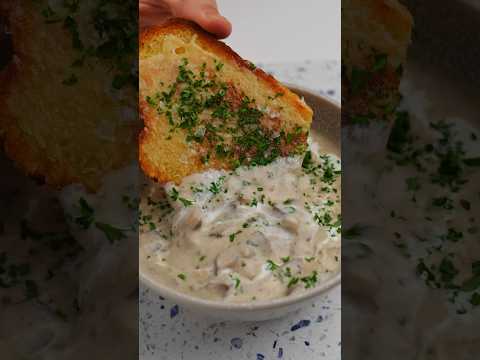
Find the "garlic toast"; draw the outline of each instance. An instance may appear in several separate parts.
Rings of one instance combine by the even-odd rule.
[[[173,181],[178,184],[185,176],[210,169],[233,169],[242,165],[261,165],[269,163],[279,156],[288,156],[304,151],[312,119],[312,111],[305,102],[269,75],[243,59],[226,45],[190,22],[179,20],[172,20],[161,26],[147,29],[140,35],[139,90],[139,110],[145,126],[140,135],[139,146],[140,164],[146,175],[162,183]]]
[[[13,44],[13,57],[6,67],[0,70],[0,136],[5,153],[27,174],[55,187],[80,182],[93,192],[98,188],[104,175],[110,171],[127,165],[137,159],[136,143],[140,126],[137,108],[137,77],[131,69],[137,58],[137,15],[133,12],[139,4],[134,0],[112,5],[94,0],[62,2],[12,0],[0,4],[0,16],[6,20]],[[123,25],[120,29],[112,26],[120,21]]]

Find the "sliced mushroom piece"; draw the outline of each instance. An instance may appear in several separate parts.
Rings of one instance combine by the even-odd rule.
[[[297,235],[299,231],[299,220],[291,216],[285,216],[282,220],[280,224],[283,228],[292,233]]]
[[[219,254],[215,260],[215,264],[218,272],[224,269],[229,268],[233,268],[240,258],[239,253],[239,249],[235,246],[236,247],[231,247],[226,249],[226,250]]]
[[[225,298],[227,296],[230,289],[230,286],[226,284],[222,283],[211,283],[206,286],[206,287],[208,290],[210,292],[216,295],[221,298]]]
[[[293,252],[299,256],[303,255],[308,256],[309,256],[309,254],[315,253],[315,245],[312,241],[308,241],[308,237],[307,239],[303,238],[298,238],[296,242],[293,244],[294,248]]]
[[[251,246],[247,245],[247,243],[246,242],[242,242],[239,246],[239,251],[240,255],[244,258],[251,258],[255,255],[255,251],[253,250]]]
[[[260,274],[264,265],[264,262],[257,259],[243,259],[236,264],[235,271],[239,273],[242,276],[249,279],[250,280],[252,280]]]
[[[224,298],[228,296],[229,292],[231,292],[233,287],[233,283],[231,277],[232,272],[229,270],[219,270],[217,276],[211,280],[209,285],[206,287],[213,291],[217,294],[222,296]]]
[[[199,208],[193,207],[180,212],[178,216],[175,219],[172,228],[175,233],[184,233],[188,231],[197,230],[202,226],[202,212]]]
[[[205,268],[201,268],[203,269],[199,269],[189,272],[188,277],[189,282],[191,285],[192,289],[198,289],[205,286],[208,282],[211,275],[211,269]]]
[[[251,249],[255,251],[259,251],[259,252],[268,256],[272,253],[272,250],[270,242],[265,235],[265,234],[259,231],[254,231],[248,238],[246,242],[246,245],[250,246]]]

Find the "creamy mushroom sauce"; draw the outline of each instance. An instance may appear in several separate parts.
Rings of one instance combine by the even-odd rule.
[[[213,170],[189,176],[178,186],[170,183],[163,186],[156,184],[146,184],[140,207],[140,256],[141,268],[160,283],[176,290],[206,299],[240,303],[280,298],[312,288],[338,273],[340,264],[340,160],[332,154],[322,154],[317,143],[312,143],[306,155],[279,159],[268,165],[248,168],[242,167],[232,172]]]
[[[342,329],[342,344],[348,344],[345,348],[345,358],[444,360],[456,358],[478,359],[480,312],[480,252],[479,229],[480,189],[480,133],[476,117],[460,117],[462,101],[451,100],[453,109],[447,113],[439,100],[443,102],[447,93],[444,87],[438,86],[438,94],[434,91],[427,91],[414,80],[402,82],[403,101],[401,110],[409,114],[394,131],[395,135],[388,151],[384,145],[391,129],[373,124],[366,128],[357,127],[352,133],[343,132],[349,145],[343,148],[342,159],[345,171],[343,205],[348,210],[343,229],[343,259],[350,264],[343,269],[342,298],[342,315],[351,325]]]
[[[138,248],[138,234],[134,225],[137,207],[130,202],[138,196],[138,187],[136,183],[138,167],[132,166],[117,170],[107,175],[102,186],[97,193],[90,193],[80,184],[72,184],[58,191],[39,185],[16,170],[0,155],[0,164],[4,182],[0,192],[2,223],[0,234],[0,349],[1,359],[120,359],[131,359],[138,354],[138,344],[131,339],[138,339],[138,259],[134,255]],[[85,209],[80,206],[80,198],[92,210],[91,225],[86,227]],[[114,228],[122,229],[120,237],[109,239],[105,230]],[[92,222],[101,222],[109,227],[99,228]]]

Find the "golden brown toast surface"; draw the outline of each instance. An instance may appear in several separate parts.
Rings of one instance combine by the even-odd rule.
[[[179,20],[174,20],[162,26],[148,29],[140,35],[140,113],[145,125],[140,137],[140,165],[147,175],[161,182],[180,182],[183,177],[209,169],[231,169],[241,165],[260,165],[268,163],[278,156],[284,156],[303,151],[312,119],[312,111],[301,99],[273,78],[243,59],[224,44],[191,23]]]

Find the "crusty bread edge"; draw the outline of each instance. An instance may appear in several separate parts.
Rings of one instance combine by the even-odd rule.
[[[2,6],[0,9],[0,17],[6,19],[13,35],[13,58],[9,64],[0,71],[0,144],[8,158],[12,160],[16,167],[28,175],[42,182],[54,187],[60,188],[71,183],[80,182],[81,179],[65,171],[61,172],[58,170],[66,168],[48,159],[44,159],[40,165],[36,155],[37,149],[29,143],[21,131],[14,126],[15,118],[9,111],[7,101],[8,96],[14,91],[14,85],[17,75],[17,62],[21,63],[23,67],[31,67],[31,63],[28,54],[23,54],[15,51],[17,47],[16,44],[21,43],[26,36],[23,30],[22,24],[17,21],[10,21],[11,13],[14,7]],[[92,191],[94,190],[93,184],[86,184],[87,188]]]
[[[259,78],[269,85],[272,90],[276,93],[280,92],[284,93],[282,98],[288,100],[297,110],[301,114],[303,118],[308,118],[312,116],[312,110],[295,94],[276,80],[276,79],[259,68],[252,68],[251,63],[244,59],[227,45],[216,39],[211,35],[192,22],[180,19],[173,19],[161,26],[148,28],[140,33],[140,54],[145,44],[152,39],[158,36],[172,32],[179,31],[195,33],[200,44],[220,58],[224,58],[234,62],[240,67],[255,74]]]

